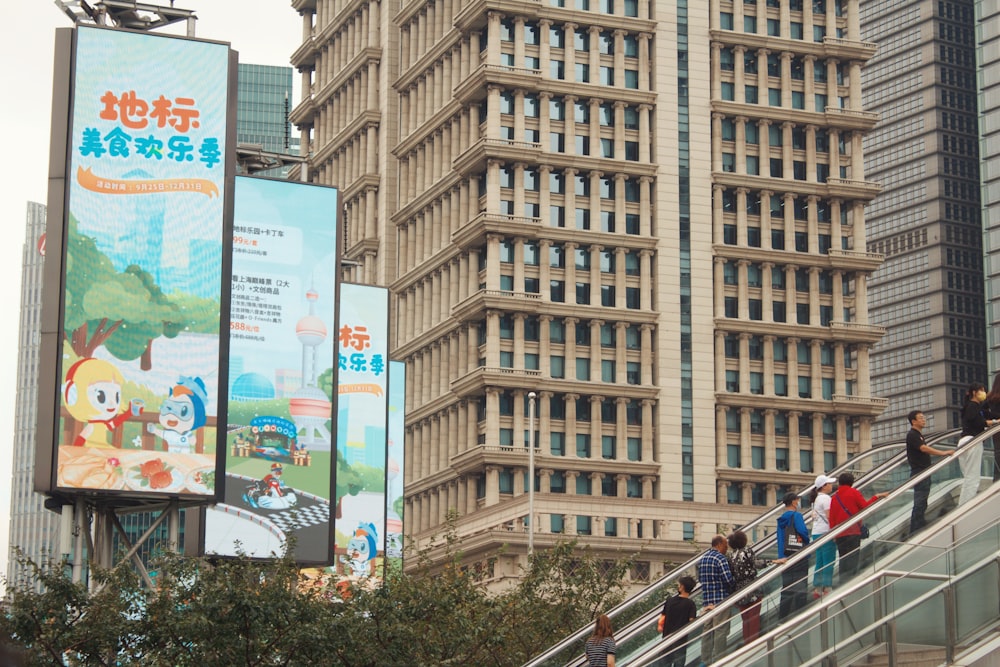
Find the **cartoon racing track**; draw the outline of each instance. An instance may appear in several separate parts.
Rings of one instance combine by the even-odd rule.
[[[291,495],[296,499],[294,503],[277,503],[271,509],[260,503],[255,507],[247,502],[247,494],[258,485],[259,480],[243,475],[227,473],[224,505],[241,510],[238,515],[254,514],[260,517],[272,532],[281,531],[281,538],[294,531],[299,544],[326,544],[329,539],[330,506],[327,500],[297,489],[285,486],[282,490],[285,496]]]

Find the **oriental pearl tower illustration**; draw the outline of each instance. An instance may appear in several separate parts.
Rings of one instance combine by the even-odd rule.
[[[306,293],[306,298],[309,303],[309,313],[299,320],[296,326],[296,335],[302,346],[302,370],[303,386],[295,392],[290,401],[289,410],[299,432],[298,445],[320,450],[331,450],[331,434],[325,423],[331,419],[332,404],[325,393],[317,386],[317,355],[319,346],[325,342],[328,331],[323,321],[315,315],[315,305],[319,295],[311,286]]]

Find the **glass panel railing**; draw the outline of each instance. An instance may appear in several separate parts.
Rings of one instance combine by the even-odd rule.
[[[856,554],[856,568],[850,565],[851,559],[837,559],[835,566],[839,588],[848,587],[857,578],[876,577],[883,571],[886,562],[902,553],[908,554],[896,564],[906,570],[907,558],[925,564],[929,559],[926,552],[922,557],[907,545],[913,499],[912,487],[928,478],[932,480],[926,517],[930,526],[955,513],[964,479],[956,456],[938,460],[930,469],[911,480],[905,458],[877,470],[853,485],[867,498],[881,492],[891,492],[887,498],[874,503],[857,514],[857,520],[870,528],[871,539],[864,540]],[[763,571],[756,584],[763,596],[761,607],[761,623],[764,633],[776,628],[795,616],[796,637],[804,627],[799,614],[812,615],[820,613],[826,606],[810,599],[796,601],[782,614],[781,603],[783,589],[786,596],[796,583],[806,590],[813,573],[811,567],[802,568],[818,546],[839,536],[851,527],[848,523],[833,529],[827,536],[808,547],[780,568],[771,567]],[[864,605],[853,607],[849,595],[841,602],[854,612],[842,614],[835,623],[817,624],[816,637],[804,637],[775,647],[784,657],[774,657],[776,664],[783,664],[794,655],[807,658],[822,632],[848,643],[864,643],[867,638],[854,635],[862,628],[870,626],[875,620],[874,611]],[[688,660],[698,657],[707,624],[720,617],[725,618],[721,625],[727,638],[723,655],[729,655],[744,645],[733,595],[727,602],[699,618],[685,630],[693,636],[688,651]],[[653,665],[668,642],[646,635],[643,641],[633,644],[626,638],[618,652],[617,664]],[[992,491],[992,451],[977,449],[975,445],[992,436],[984,434],[961,448],[958,453],[974,452],[982,459],[979,480],[972,484],[978,494]],[[920,585],[909,582],[913,589],[907,592],[908,600],[920,594]],[[773,558],[772,546],[758,550],[767,558]],[[806,572],[805,581],[795,579],[792,572]],[[947,443],[946,438],[937,442],[938,448]],[[655,611],[649,615],[649,621],[655,622]]]
[[[936,650],[943,655],[952,655],[958,645],[967,645],[982,638],[985,630],[995,629],[1000,618],[995,592],[1000,584],[1000,508],[990,506],[988,513],[991,522],[970,537],[946,546],[917,545],[911,560],[926,558],[914,571],[896,569],[897,561],[879,573],[867,575],[856,581],[845,591],[795,619],[794,627],[781,627],[757,643],[728,656],[716,667],[760,667],[785,664],[817,666],[834,661],[840,665],[858,664],[876,651],[892,653],[896,664],[908,664],[907,650]],[[999,493],[997,489],[990,489],[990,504]]]
[[[645,647],[657,643],[660,634],[656,631],[656,620],[665,598],[676,584],[677,578],[685,574],[695,574],[700,554],[665,575],[660,579],[608,612],[616,629],[616,637],[619,642],[619,657],[625,652],[635,654]],[[858,480],[863,480],[875,471],[892,470],[891,476],[886,477],[886,484],[900,483],[908,478],[908,469],[899,471],[901,463],[905,469],[905,445],[901,443],[862,452],[827,474],[834,476],[850,471]],[[588,625],[580,629],[525,665],[525,667],[545,667],[567,664],[582,664],[583,645],[593,626]],[[740,529],[746,532],[759,558],[768,561],[777,558],[773,534],[777,517],[784,511],[780,505],[768,510],[755,520]],[[927,436],[927,442],[932,445],[955,445],[961,432],[955,430]],[[806,499],[811,490],[810,486],[799,495]],[[700,592],[696,592],[693,598],[700,607]]]

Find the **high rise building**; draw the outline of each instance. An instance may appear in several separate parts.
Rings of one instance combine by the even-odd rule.
[[[867,251],[863,209],[880,188],[865,180],[861,138],[877,120],[861,106],[861,68],[876,46],[862,41],[856,0],[711,0],[707,5],[680,0],[447,0],[402,2],[293,0],[303,19],[303,42],[291,59],[302,74],[303,97],[290,116],[300,129],[311,181],[341,188],[348,280],[386,285],[392,289],[393,356],[407,363],[406,523],[419,542],[441,533],[452,515],[465,557],[497,580],[516,575],[528,541],[528,428],[534,420],[537,453],[532,536],[539,547],[571,535],[607,554],[644,551],[635,576],[655,576],[667,561],[690,555],[719,531],[743,523],[792,489],[870,444],[870,426],[886,402],[871,395],[868,379],[868,351],[884,331],[868,322],[867,281],[882,257]]]
[[[974,2],[970,0],[893,2],[861,0],[861,38],[879,41],[879,49],[863,72],[864,108],[878,112],[881,120],[865,140],[866,174],[883,185],[883,191],[867,208],[868,248],[886,257],[869,285],[871,322],[884,326],[888,332],[871,353],[872,391],[888,399],[890,405],[874,426],[872,439],[877,445],[900,440],[909,428],[905,415],[913,409],[924,410],[930,431],[959,427],[964,392],[971,382],[988,383],[984,309],[976,86]]]
[[[276,153],[292,153],[297,147],[297,139],[293,139],[288,117],[292,106],[293,84],[293,71],[291,67],[239,63],[238,68],[237,143],[259,145],[266,151]]]
[[[27,202],[27,218],[22,269],[17,384],[13,446],[13,471],[10,488],[11,508],[9,539],[10,547],[7,577],[9,581],[18,581],[22,576],[31,573],[18,563],[17,549],[37,564],[45,563],[50,558],[59,559],[59,516],[44,508],[45,497],[33,491],[35,448],[35,435],[38,382],[39,342],[46,214],[44,204]]]
[[[975,0],[975,20],[977,39],[977,62],[979,69],[979,81],[978,102],[980,135],[979,152],[981,158],[982,208],[986,312],[987,367],[994,372],[1000,371],[1000,168],[1000,81],[996,74],[1000,64],[1000,8],[993,3]]]
[[[237,167],[239,172],[275,178],[287,178],[291,162],[288,156],[297,155],[299,150],[299,138],[292,136],[289,118],[293,92],[293,72],[291,67],[239,63],[238,67],[237,96]]]

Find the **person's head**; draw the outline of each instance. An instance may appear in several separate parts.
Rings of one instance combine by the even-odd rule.
[[[982,402],[986,397],[986,393],[985,384],[975,382],[970,384],[966,391],[965,398],[965,403],[973,402]]]
[[[853,474],[849,472],[843,472],[838,477],[838,485],[844,487],[849,487],[853,486],[855,479]]]
[[[748,539],[745,533],[740,530],[735,530],[727,539],[729,547],[735,549],[742,549],[746,547]]]
[[[822,474],[816,477],[812,491],[810,493],[810,503],[815,503],[820,493],[824,493],[829,494],[832,489],[832,485],[836,483],[836,479]]]
[[[693,592],[696,584],[694,578],[688,575],[684,575],[678,578],[678,592],[682,594],[689,594]]]
[[[912,410],[907,417],[911,427],[921,431],[926,424],[926,419],[924,413],[920,410]]]
[[[594,632],[592,636],[596,639],[600,639],[613,636],[612,624],[610,618],[605,614],[601,614],[596,617]]]
[[[723,554],[727,553],[728,547],[728,543],[726,537],[722,535],[716,535],[711,542],[711,547],[716,550]]]
[[[788,509],[797,509],[800,498],[796,493],[792,492],[787,492],[784,497],[782,501],[785,508]]]

